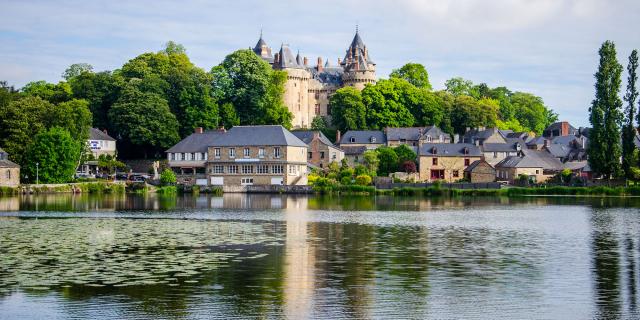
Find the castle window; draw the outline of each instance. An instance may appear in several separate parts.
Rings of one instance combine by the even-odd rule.
[[[320,104],[316,104],[315,107],[315,114],[318,115],[320,114]]]

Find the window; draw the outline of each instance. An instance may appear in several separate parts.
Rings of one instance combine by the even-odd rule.
[[[428,141],[426,142],[432,142],[432,137],[431,136],[427,136],[426,140]]]
[[[325,152],[320,152],[320,159],[325,159]]]
[[[202,158],[203,160],[207,160],[208,158],[208,153],[204,152],[203,154],[202,152]]]
[[[359,161],[359,157],[358,156],[354,156],[354,162],[358,162]]]
[[[464,166],[469,166],[470,164],[470,159],[464,159]]]
[[[312,159],[312,152],[308,152],[308,159]]]
[[[238,165],[229,165],[228,168],[228,173],[231,174],[237,174],[238,172]]]
[[[371,143],[376,143],[376,138],[375,137],[371,137],[370,139]]]
[[[350,140],[351,143],[355,143],[356,140],[355,137],[351,137]]]
[[[460,177],[459,176],[459,170],[453,170],[452,175],[454,178]]]
[[[252,185],[253,183],[253,178],[241,178],[241,185]]]
[[[216,158],[220,158],[221,154],[221,152],[220,148],[214,148],[214,157]]]
[[[7,168],[6,175],[6,179],[11,179],[11,171],[8,169]]]
[[[260,158],[264,158],[265,154],[265,149],[262,147],[260,147],[258,151],[258,157]]]
[[[432,158],[432,164],[433,166],[437,166],[438,164],[438,158]]]
[[[242,173],[245,174],[252,174],[253,172],[253,166],[251,165],[242,165]]]
[[[496,158],[498,157],[498,153],[496,152],[494,152],[493,157]]]
[[[284,170],[283,169],[283,165],[273,165],[272,168],[272,173],[275,174],[282,174]]]
[[[537,168],[536,173],[537,174],[539,174],[539,170]]]
[[[247,158],[250,156],[250,149],[248,148],[244,148],[243,151],[243,155],[246,159]]]
[[[269,166],[267,165],[258,165],[257,168],[257,173],[260,174],[268,174],[269,172]]]
[[[224,173],[224,170],[222,165],[215,165],[213,168],[213,173],[219,174]]]
[[[315,114],[318,115],[320,114],[320,104],[315,104]]]
[[[298,172],[298,166],[296,165],[290,165],[289,168],[289,174],[292,175],[296,175]]]
[[[235,158],[235,148],[230,148],[229,151],[229,157],[231,158]]]
[[[201,153],[195,153],[195,158],[193,159],[197,161],[201,160]]]
[[[333,155],[330,157],[334,160],[337,159],[337,156],[335,152],[331,154]]]
[[[281,156],[281,151],[280,147],[274,147],[274,154],[275,158],[280,158]]]

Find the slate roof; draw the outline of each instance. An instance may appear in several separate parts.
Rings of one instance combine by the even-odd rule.
[[[350,130],[345,133],[342,137],[340,141],[340,145],[357,144],[386,144],[386,137],[383,131],[375,130]],[[376,142],[371,142],[372,137],[376,139]],[[355,138],[355,142],[351,142],[351,137]]]
[[[523,140],[515,138],[506,138],[507,143],[483,143],[482,148],[483,152],[516,152],[524,148],[525,144]],[[520,147],[518,149],[518,143]]]
[[[556,158],[548,152],[543,150],[540,151],[536,150],[523,149],[524,157],[516,156],[509,156],[497,164],[496,167],[509,168],[542,168],[546,170],[563,170],[563,164]]]
[[[406,127],[394,128],[390,127],[386,128],[387,141],[412,140],[419,140],[421,134],[439,138],[441,136],[447,137],[449,136],[436,126],[429,126],[425,127]]]
[[[303,68],[303,66],[299,64],[294,56],[291,51],[288,45],[283,44],[280,49],[279,53],[278,62],[278,66],[283,69],[286,68]]]
[[[106,133],[96,128],[90,128],[90,132],[89,139],[92,140],[98,140],[113,141],[117,141]]]
[[[20,168],[20,166],[13,162],[9,160],[0,160],[0,168]]]
[[[214,130],[210,131],[206,131],[202,133],[194,133],[185,138],[169,149],[165,152],[174,153],[188,153],[207,152],[208,147],[210,146],[212,142],[215,138],[224,133],[221,131]]]
[[[279,125],[260,125],[256,126],[234,126],[225,133],[217,135],[211,142],[209,146],[287,146],[308,147],[305,143],[285,128]]]
[[[322,83],[331,84],[338,86],[342,86],[343,82],[342,81],[342,76],[344,72],[343,68],[339,67],[324,68],[320,73],[316,68],[312,67],[306,70],[311,73],[311,77],[316,80]]]
[[[584,160],[582,161],[572,161],[564,163],[564,168],[572,170],[585,170],[585,168],[588,168],[588,161]]]
[[[341,148],[344,152],[345,155],[360,155],[367,151],[368,150],[366,147],[362,146],[346,146],[348,147],[343,147]]]
[[[473,144],[465,143],[457,143],[453,144],[445,143],[427,143],[421,145],[419,151],[419,155],[424,156],[452,157],[467,156],[481,156],[483,155],[479,147]],[[467,152],[465,154],[465,148]]]
[[[475,129],[471,129],[464,134],[462,138],[462,142],[463,141],[466,143],[474,143],[476,139],[477,140],[484,140],[490,137],[496,133],[496,132],[502,136],[504,138],[505,136],[501,131],[496,128],[487,128],[483,130],[478,130],[476,127]]]
[[[319,138],[322,143],[329,146],[335,147],[331,141],[320,131],[308,130],[298,130],[290,132],[305,143],[308,144],[313,140],[314,133],[317,132],[319,133]]]
[[[518,138],[524,140],[528,138],[529,137],[529,133],[525,132],[511,132],[506,135],[506,138]]]
[[[565,122],[563,121],[558,121],[560,122],[556,122],[548,126],[544,131],[562,130],[562,124]],[[577,129],[570,124],[568,124],[569,134],[571,135],[575,135],[576,132],[577,134]]]
[[[464,172],[469,172],[473,171],[476,167],[482,163],[485,163],[492,168],[494,167],[489,164],[489,163],[483,160],[476,160],[464,169]]]
[[[548,152],[557,158],[563,158],[567,157],[572,150],[572,148],[567,145],[561,144],[551,144],[546,147]]]
[[[577,140],[579,140],[579,138],[575,136],[571,135],[567,136],[558,136],[552,139],[551,142],[553,144],[569,145],[572,141]]]
[[[525,144],[530,145],[543,145],[545,140],[547,140],[543,137],[536,137],[531,139]]]

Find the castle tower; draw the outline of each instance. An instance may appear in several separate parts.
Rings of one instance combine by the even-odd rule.
[[[357,27],[356,29],[356,33],[349,48],[346,51],[345,57],[340,63],[344,70],[344,73],[342,78],[345,86],[352,86],[360,90],[364,88],[367,83],[373,84],[376,82],[375,69],[375,64],[370,57],[366,46],[360,36]]]
[[[281,70],[287,72],[287,80],[285,84],[284,103],[293,115],[292,124],[294,128],[307,128],[311,123],[313,119],[313,115],[312,110],[309,105],[309,82],[311,75],[306,69],[299,53],[295,58],[288,45],[284,44],[280,47],[280,51],[276,54],[277,58],[273,65],[274,69]]]
[[[253,49],[254,53],[255,53],[263,59],[270,63],[274,62],[273,61],[273,56],[271,50],[271,49],[263,39],[261,31],[260,36],[260,37]]]

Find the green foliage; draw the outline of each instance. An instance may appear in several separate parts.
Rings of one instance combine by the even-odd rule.
[[[160,181],[163,186],[174,185],[177,183],[177,179],[175,174],[172,170],[168,169],[166,169],[161,173],[160,177]]]
[[[166,101],[163,97],[155,93],[146,93],[142,91],[134,83],[128,85],[124,90],[122,95],[116,104],[115,103],[109,112],[109,118],[113,126],[122,138],[134,148],[145,154],[152,152],[162,152],[174,144],[179,141],[178,128],[178,123],[175,117],[170,111]]]
[[[617,62],[615,44],[607,40],[599,49],[600,59],[598,70],[595,75],[596,81],[595,87],[596,94],[591,106],[589,119],[592,126],[589,143],[587,151],[589,163],[594,175],[608,178],[618,173],[620,169],[619,159],[621,155],[620,136],[620,127],[622,120],[622,102],[619,96],[621,81],[622,66]]]
[[[499,106],[495,100],[484,98],[480,100],[477,100],[470,96],[464,95],[460,95],[455,98],[452,110],[450,115],[453,128],[456,133],[463,134],[466,130],[466,128],[483,127],[494,127],[498,119]]]
[[[124,79],[119,75],[107,71],[96,73],[85,71],[68,80],[73,92],[73,97],[77,99],[83,99],[88,101],[90,110],[93,115],[93,127],[112,130],[107,116],[108,112],[111,107],[119,97],[121,88],[124,87]]]
[[[622,128],[622,167],[626,178],[631,179],[635,177],[632,167],[636,166],[638,162],[637,153],[636,155],[637,149],[634,142],[637,133],[636,126],[636,120],[640,122],[640,116],[637,120],[636,103],[638,96],[638,92],[636,86],[637,81],[638,55],[637,50],[633,50],[629,58],[629,62],[627,68],[628,73],[627,84],[627,90],[624,99],[627,104],[624,116],[624,124]]]
[[[396,154],[398,158],[398,163],[403,163],[407,161],[415,162],[417,158],[417,154],[408,146],[403,144],[394,148],[393,149]]]
[[[0,110],[1,110],[7,106],[13,101],[18,99],[20,98],[20,94],[18,90],[16,90],[13,86],[9,86],[7,82],[5,81],[0,81]]]
[[[270,65],[259,57],[252,50],[239,50],[227,56],[222,63],[211,70],[213,90],[212,94],[220,104],[227,102],[233,104],[242,124],[279,124],[290,129],[292,116],[283,102],[284,85],[286,81],[286,72],[273,70]]]
[[[410,110],[414,109],[419,95],[419,90],[404,79],[392,78],[387,80],[381,80],[372,86],[366,86],[362,91],[362,99],[367,108],[366,113],[367,127],[371,129],[382,129],[386,127],[412,127],[415,123],[415,119]]]
[[[429,79],[428,73],[424,66],[420,64],[416,63],[407,63],[399,69],[394,69],[390,75],[390,77],[395,78],[399,78],[403,79],[407,81],[416,87],[419,88],[430,90],[432,89]]]
[[[220,124],[224,126],[227,129],[240,124],[240,119],[235,110],[234,105],[229,102],[225,102],[220,107]]]
[[[455,77],[450,79],[445,82],[446,91],[451,94],[457,97],[462,95],[469,96],[473,97],[477,99],[479,95],[478,91],[476,90],[472,81],[464,79],[460,77]]]
[[[332,124],[339,130],[345,131],[350,130],[362,130],[367,128],[366,115],[366,109],[360,91],[352,87],[345,87],[337,90],[330,98],[329,107],[331,110],[332,120]]]
[[[318,115],[313,118],[311,125],[311,129],[316,130],[324,130],[328,128],[327,122],[326,121],[324,117]]]
[[[36,82],[31,82],[25,85],[21,90],[25,95],[39,97],[52,103],[56,104],[62,102],[69,101],[72,97],[71,88],[69,84],[65,82],[60,82],[57,84],[52,84],[45,81],[34,81]]]
[[[62,75],[63,78],[68,81],[73,78],[78,76],[81,74],[86,72],[91,73],[94,67],[87,63],[75,63],[77,64],[73,64],[66,69]]]
[[[547,109],[544,104],[542,98],[532,95],[534,94],[519,92],[517,92],[510,96],[510,104],[512,105],[514,112],[514,119],[518,121],[524,128],[529,129],[523,131],[532,131],[540,135],[546,127],[557,120],[557,116]]]
[[[116,169],[120,169],[121,170],[127,167],[126,166],[125,164],[119,161],[114,157],[110,155],[104,154],[103,154],[98,157],[98,166],[101,170],[105,171],[109,174],[114,174]]]
[[[379,153],[374,150],[368,150],[364,152],[363,156],[364,164],[367,170],[371,175],[376,176],[378,170],[378,166],[380,162],[378,158],[378,154]]]
[[[380,176],[387,176],[391,173],[396,171],[398,167],[398,156],[393,148],[383,146],[376,149],[378,155],[379,163],[377,173]]]
[[[371,185],[372,181],[372,179],[369,175],[363,174],[356,176],[356,184],[362,186],[366,186]]]
[[[36,173],[38,173],[40,182],[45,183],[64,183],[72,180],[79,160],[82,147],[81,143],[74,140],[66,129],[54,127],[36,134],[33,142],[29,147],[27,154],[26,164],[22,169],[23,174],[29,177],[29,181],[36,181]]]

